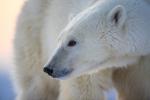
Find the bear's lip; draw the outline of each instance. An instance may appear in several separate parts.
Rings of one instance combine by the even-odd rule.
[[[53,78],[63,80],[69,78],[69,77],[73,71],[73,69],[67,69],[66,68],[59,70],[55,69],[53,74],[50,76]]]
[[[66,75],[58,77],[53,77],[54,79],[62,81],[62,80],[66,80],[70,79],[71,75],[71,73]]]

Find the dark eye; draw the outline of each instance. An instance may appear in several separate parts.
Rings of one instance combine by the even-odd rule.
[[[67,46],[70,47],[72,47],[76,45],[78,43],[74,40],[70,40]]]

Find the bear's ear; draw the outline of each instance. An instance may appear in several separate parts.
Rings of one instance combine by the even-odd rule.
[[[124,25],[126,18],[126,12],[123,6],[119,5],[118,5],[115,7],[108,13],[107,18],[108,24],[113,25],[114,27],[114,25],[118,27],[122,27]]]

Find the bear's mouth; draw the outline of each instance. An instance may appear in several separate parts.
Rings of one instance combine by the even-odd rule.
[[[45,72],[50,76],[53,78],[60,79],[65,79],[63,78],[67,79],[67,76],[68,78],[73,71],[73,69],[64,68],[62,69],[55,69],[54,67],[52,72],[48,71],[50,70],[45,70],[44,68],[44,72]]]
[[[54,73],[52,77],[55,78],[59,78],[63,77],[68,76],[72,73],[73,69],[61,69],[63,70],[54,71]]]

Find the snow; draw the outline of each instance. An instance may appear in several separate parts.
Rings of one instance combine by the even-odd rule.
[[[3,71],[0,71],[0,100],[14,100],[15,98],[15,94],[14,89],[12,83],[12,82],[8,73]]]

